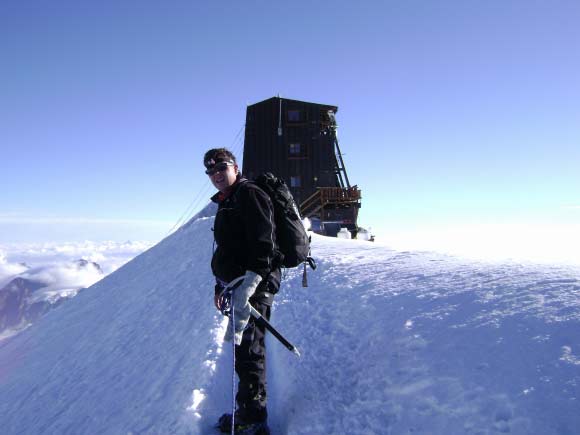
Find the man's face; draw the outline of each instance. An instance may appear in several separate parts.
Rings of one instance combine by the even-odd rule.
[[[224,161],[216,164],[213,168],[212,173],[208,174],[213,184],[220,192],[225,193],[236,181],[238,170],[237,164],[225,164]]]

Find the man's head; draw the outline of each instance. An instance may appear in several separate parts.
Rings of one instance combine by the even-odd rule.
[[[206,173],[210,178],[214,186],[224,194],[236,181],[239,174],[238,167],[235,156],[230,151],[225,148],[217,148],[209,150],[205,153],[203,162],[206,169]]]

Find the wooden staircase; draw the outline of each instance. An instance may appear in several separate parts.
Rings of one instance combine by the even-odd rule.
[[[354,186],[345,188],[339,187],[318,187],[315,193],[314,193],[300,204],[300,210],[302,217],[321,217],[321,211],[325,208],[341,206],[356,206],[356,204],[360,204],[361,192],[356,185]]]

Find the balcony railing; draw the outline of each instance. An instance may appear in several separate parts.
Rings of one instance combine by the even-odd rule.
[[[349,188],[331,187],[319,187],[316,192],[300,204],[300,209],[302,216],[309,217],[318,214],[327,204],[339,204],[358,203],[361,198],[361,192],[356,185]]]

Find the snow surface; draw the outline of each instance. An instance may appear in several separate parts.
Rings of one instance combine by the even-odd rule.
[[[309,288],[302,288],[302,270],[287,270],[281,293],[277,297],[271,322],[301,349],[300,360],[269,336],[268,340],[270,421],[274,435],[323,434],[580,434],[580,268],[560,266],[484,263],[424,252],[400,252],[367,242],[314,236],[313,253],[320,267],[309,275]],[[208,265],[212,250],[212,218],[206,213],[49,314],[17,336],[0,343],[0,415],[2,434],[215,434],[212,424],[231,404],[231,348],[222,344],[225,322],[212,306],[213,278]]]

